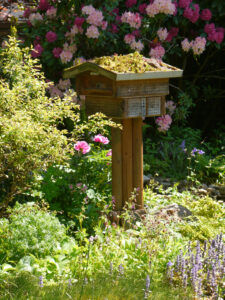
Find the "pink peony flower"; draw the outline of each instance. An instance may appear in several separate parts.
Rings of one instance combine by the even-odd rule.
[[[168,32],[166,28],[160,28],[157,32],[158,38],[159,36],[160,41],[165,41],[168,35]]]
[[[76,17],[74,23],[74,25],[78,25],[76,26],[81,27],[85,21],[85,18],[81,17]]]
[[[159,117],[156,119],[156,123],[159,127],[158,126],[158,131],[162,132],[166,132],[169,128],[172,122],[172,119],[170,115],[166,114],[166,115]]]
[[[126,0],[125,4],[127,8],[131,8],[133,6],[137,4],[137,0]]]
[[[212,17],[212,14],[210,10],[208,9],[203,9],[200,15],[200,18],[205,21],[209,21]]]
[[[109,157],[107,156],[112,156],[112,149],[111,149],[107,152],[106,156]]]
[[[165,54],[165,49],[160,45],[159,45],[155,47],[150,50],[149,55],[154,58],[159,59],[161,60],[162,58]]]
[[[85,154],[89,152],[91,148],[89,144],[85,141],[79,141],[74,145],[74,149],[79,152],[81,151],[83,155],[84,154]]]
[[[141,14],[145,14],[146,13],[146,9],[148,5],[144,3],[145,4],[141,4],[138,9]]]
[[[57,39],[57,34],[55,32],[51,31],[50,31],[46,34],[46,38],[49,43],[55,42]]]
[[[65,64],[71,61],[72,57],[73,57],[73,53],[71,51],[67,50],[63,50],[60,55],[60,58],[63,64]]]
[[[54,48],[52,52],[55,58],[59,58],[61,53],[62,53],[63,49],[58,47],[57,47],[55,48]]]
[[[89,38],[98,38],[100,34],[97,27],[93,25],[89,26],[87,29],[86,36]]]
[[[40,57],[42,54],[44,50],[42,46],[40,44],[36,44],[38,45],[35,45],[34,49],[31,51],[31,56],[34,58]]]
[[[100,134],[96,135],[93,139],[96,143],[97,142],[104,144],[108,144],[109,142],[108,138],[103,136]]]
[[[40,0],[38,8],[42,11],[46,11],[51,7],[47,0]]]

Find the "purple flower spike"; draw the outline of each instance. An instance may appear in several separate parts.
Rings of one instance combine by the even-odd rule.
[[[42,274],[39,278],[39,285],[42,289],[43,285],[43,278]]]

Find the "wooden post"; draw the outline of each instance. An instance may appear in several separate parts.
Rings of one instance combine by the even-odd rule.
[[[123,119],[122,122],[123,127],[122,134],[122,164],[123,184],[123,205],[124,207],[126,203],[128,203],[130,198],[133,191],[132,169],[132,119]]]
[[[122,184],[123,180],[122,171],[122,130],[121,130],[117,128],[113,128],[111,129],[112,139],[112,195],[115,199],[115,205],[114,210],[119,211],[121,211],[123,206],[123,200]]]
[[[133,161],[133,188],[137,188],[138,189],[137,193],[136,204],[136,209],[142,209],[144,208],[143,199],[143,148],[142,127],[142,118],[136,118],[132,119],[132,128],[133,136],[132,140],[133,156],[132,163]]]

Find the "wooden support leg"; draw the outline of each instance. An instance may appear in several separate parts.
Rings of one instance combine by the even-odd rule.
[[[136,200],[136,209],[142,209],[144,208],[143,199],[143,148],[142,127],[142,118],[136,118],[132,119],[132,125],[133,137],[132,141],[133,155],[133,160],[132,158],[133,164],[133,188],[137,188],[138,192]]]
[[[122,165],[123,185],[123,206],[125,206],[127,202],[128,203],[130,198],[133,191],[132,169],[132,119],[123,119],[122,123],[123,127],[122,136]]]
[[[118,211],[122,210],[123,204],[123,199],[122,201],[123,196],[122,187],[122,139],[122,132],[120,129],[116,128],[112,128],[111,135],[112,133],[112,196],[114,197],[115,201],[115,205],[114,210]]]

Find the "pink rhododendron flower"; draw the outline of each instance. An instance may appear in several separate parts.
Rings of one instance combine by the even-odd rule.
[[[95,8],[91,5],[87,5],[89,6],[83,6],[82,11],[82,13],[89,15],[95,12]]]
[[[96,135],[93,139],[96,143],[97,142],[104,144],[108,144],[109,142],[108,138],[103,136],[100,134]]]
[[[138,30],[141,26],[141,17],[139,13],[126,12],[121,16],[121,20],[123,23],[127,23],[133,28],[137,28]]]
[[[70,45],[67,43],[66,42],[63,46],[63,50],[66,51],[68,51],[72,53],[73,54],[77,51],[77,47],[76,44],[70,44]]]
[[[43,16],[42,18],[41,14],[37,13],[32,13],[31,15],[30,13],[29,20],[33,26],[34,25],[35,25],[43,20]]]
[[[103,17],[104,19],[102,12],[99,10],[95,10],[90,14],[89,14],[88,18],[86,20],[88,24],[97,26],[101,26],[103,21]]]
[[[167,42],[169,42],[175,37],[176,37],[179,31],[179,28],[175,27],[173,27],[169,30],[168,35],[166,39]]]
[[[200,15],[200,18],[205,21],[209,21],[212,17],[212,14],[210,10],[208,9],[203,9]]]
[[[55,42],[57,39],[57,34],[55,32],[51,31],[50,31],[46,34],[46,38],[49,43]]]
[[[224,31],[218,31],[218,28],[217,28],[214,35],[214,38],[217,44],[218,42],[218,44],[222,43],[222,42],[224,38]]]
[[[118,33],[119,29],[118,29],[117,25],[113,24],[112,23],[111,28],[112,33]]]
[[[171,117],[174,112],[176,108],[176,106],[174,102],[170,100],[171,101],[167,101],[166,104],[166,108],[169,112],[169,115],[171,115]]]
[[[155,1],[147,6],[146,11],[149,17],[153,17],[157,14],[162,13],[166,14],[173,15],[176,9],[176,7],[172,1],[170,0],[155,0]]]
[[[31,56],[34,58],[40,57],[41,56],[43,51],[44,51],[43,47],[39,44],[37,44],[37,46],[36,44],[34,48],[31,52]]]
[[[195,55],[199,55],[203,53],[205,49],[206,45],[206,39],[203,37],[198,37],[193,41],[192,42],[192,49]]]
[[[211,24],[206,24],[204,28],[204,31],[208,34],[209,34],[214,31],[215,31],[215,24],[213,23],[209,23]]]
[[[135,41],[135,36],[132,34],[126,34],[124,38],[125,43],[130,44],[134,41]]]
[[[89,144],[85,141],[79,141],[74,145],[74,149],[79,152],[81,151],[83,155],[84,154],[85,154],[89,152],[91,148]]]
[[[158,38],[159,36],[160,41],[165,41],[168,35],[168,32],[166,28],[160,28],[157,32]]]
[[[64,80],[60,79],[58,84],[58,88],[62,90],[64,90],[68,89],[71,85],[70,79]]]
[[[189,39],[185,38],[181,43],[181,44],[183,51],[187,52],[191,49],[192,43],[187,40]]]
[[[42,11],[47,11],[50,7],[50,5],[47,0],[40,0],[38,8]]]
[[[144,3],[145,4],[141,4],[138,9],[141,14],[142,14],[146,13],[146,9],[148,5]]]
[[[166,132],[169,128],[172,122],[172,119],[170,115],[166,114],[166,115],[159,117],[156,119],[156,123],[159,127],[158,126],[158,131],[162,132]]]
[[[100,34],[98,28],[96,26],[92,25],[87,28],[86,36],[89,38],[94,38],[94,39],[98,38]]]
[[[108,22],[107,21],[103,21],[101,26],[102,30],[106,30],[107,26],[108,26]]]
[[[61,90],[58,90],[60,89],[56,86],[53,85],[49,87],[50,96],[53,98],[58,97],[62,98],[63,96],[63,94]]]
[[[57,9],[55,7],[52,6],[47,10],[46,14],[50,19],[54,19],[56,17],[57,13]]]
[[[130,45],[131,49],[136,50],[140,52],[143,50],[144,46],[144,45],[141,41],[137,41],[136,43],[135,39]]]
[[[132,35],[136,36],[134,37],[139,37],[141,35],[140,30],[134,30],[132,33]]]
[[[109,157],[107,156],[112,156],[112,149],[111,149],[107,152],[106,156]]]
[[[63,64],[65,64],[71,61],[73,56],[73,53],[71,51],[67,50],[63,50],[60,55],[60,58]]]
[[[184,11],[183,16],[189,20],[193,23],[197,22],[197,21],[199,18],[199,14],[200,8],[198,4],[194,4],[193,7],[194,5],[194,9],[187,7]]]
[[[185,8],[189,7],[191,2],[193,1],[191,0],[179,0],[178,5],[180,8]]]
[[[55,48],[54,48],[52,52],[55,58],[59,58],[61,53],[62,53],[63,49],[58,47],[57,47]]]
[[[159,59],[161,60],[164,55],[165,55],[165,51],[164,47],[163,47],[160,45],[159,45],[155,47],[150,50],[149,55],[154,58]]]
[[[125,4],[127,8],[129,8],[137,4],[137,0],[126,0]]]
[[[78,25],[76,26],[81,27],[85,21],[85,18],[81,17],[76,17],[74,23],[74,25]]]
[[[29,17],[32,12],[30,8],[27,8],[25,9],[23,14],[24,18],[27,18],[25,19],[29,18]]]

